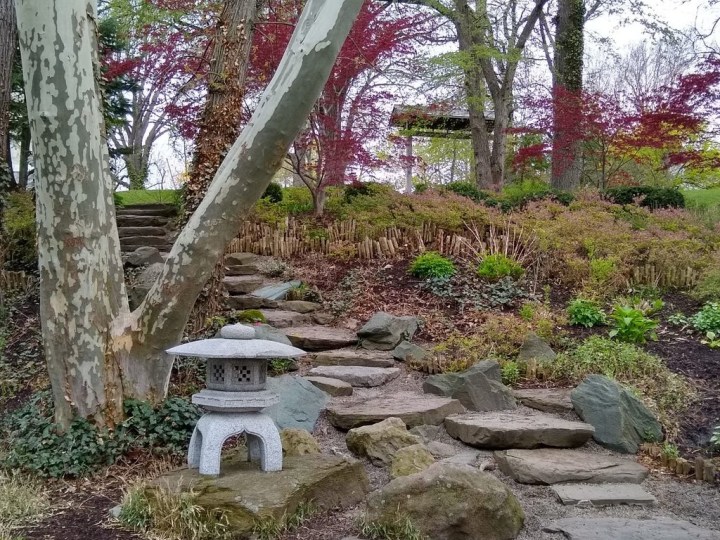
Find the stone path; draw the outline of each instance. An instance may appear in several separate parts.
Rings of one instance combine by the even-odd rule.
[[[356,344],[358,340],[357,336],[354,332],[344,329],[319,326],[305,326],[301,327],[292,327],[285,330],[285,333],[293,345],[307,351],[322,351],[336,349]]]
[[[395,366],[396,363],[391,352],[386,351],[368,350],[357,348],[342,348],[344,349],[331,350],[317,353],[312,356],[313,364],[320,366],[328,366],[332,365],[343,366],[391,367]]]
[[[352,385],[344,381],[328,377],[314,376],[308,376],[304,378],[318,388],[326,392],[331,396],[336,397],[349,396],[353,394],[353,389]]]
[[[573,411],[573,406],[571,401],[570,394],[572,389],[547,389],[541,388],[539,389],[517,389],[513,391],[514,397],[525,406],[548,413],[567,413]]]
[[[400,372],[400,368],[382,368],[362,366],[319,366],[310,370],[309,375],[313,376],[326,377],[335,379],[346,382],[354,387],[375,387],[383,385],[399,376]]]
[[[660,519],[655,518],[646,520],[609,518],[569,518],[559,520],[543,528],[545,532],[562,533],[567,540],[720,540],[720,532],[712,531],[700,528],[688,522],[662,518]]]
[[[633,505],[650,506],[657,502],[656,498],[636,484],[568,484],[556,485],[551,488],[562,504],[570,506],[577,505],[606,506],[629,504]]]
[[[140,247],[155,247],[161,252],[169,252],[173,242],[171,231],[169,226],[172,218],[177,215],[177,209],[173,205],[163,204],[143,204],[117,208],[117,217],[118,233],[120,238],[121,252],[129,253]]]

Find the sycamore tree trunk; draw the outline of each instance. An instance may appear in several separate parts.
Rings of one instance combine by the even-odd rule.
[[[37,174],[37,205],[42,333],[54,396],[56,421],[66,427],[75,414],[109,425],[122,418],[122,398],[131,397],[154,401],[165,397],[173,359],[163,351],[180,342],[191,308],[228,242],[236,235],[252,204],[258,199],[274,175],[321,92],[340,49],[360,9],[363,0],[308,0],[279,68],[262,97],[249,124],[230,149],[200,205],[181,232],[160,275],[139,307],[130,313],[124,285],[102,113],[96,79],[96,12],[94,2],[83,0],[15,0]]]
[[[582,135],[580,131],[582,123],[582,105],[584,38],[584,0],[559,0],[556,33],[553,78],[553,122],[552,167],[551,184],[555,189],[569,190],[579,186],[582,169]]]
[[[0,0],[0,190],[11,186],[15,183],[12,168],[10,164],[9,112],[10,106],[13,62],[15,54],[17,34],[13,0]]]

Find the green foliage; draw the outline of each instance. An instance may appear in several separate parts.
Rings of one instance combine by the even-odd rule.
[[[525,302],[521,307],[518,313],[523,320],[527,321],[531,321],[534,319],[536,312],[535,304],[531,302]]]
[[[639,205],[653,209],[666,208],[685,208],[685,198],[682,192],[676,189],[651,186],[622,186],[608,189],[603,193],[609,200],[617,204],[625,205],[634,204],[636,200],[640,199]]]
[[[179,190],[165,189],[167,190],[154,190],[137,189],[125,191],[116,191],[114,195],[116,206],[120,206],[124,207],[145,204],[168,204],[177,205],[179,202]]]
[[[720,300],[720,269],[712,267],[708,269],[697,284],[694,287],[691,292],[692,297],[698,300]]]
[[[269,360],[268,368],[272,376],[284,375],[283,374],[293,371],[297,369],[295,363],[292,359],[286,358],[278,358]]]
[[[370,521],[366,519],[361,522],[360,526],[361,534],[371,540],[429,540],[414,525],[408,516],[397,514],[391,520],[379,521]]]
[[[635,343],[639,344],[647,342],[647,338],[658,339],[654,331],[657,326],[657,322],[645,316],[642,310],[629,306],[616,305],[611,315],[612,328],[609,334],[611,338],[616,338],[621,341],[628,343]]]
[[[502,254],[493,254],[485,256],[478,266],[477,272],[480,277],[495,281],[508,277],[515,279],[519,279],[524,274],[524,270],[521,265],[512,259]]]
[[[520,369],[517,363],[513,361],[508,361],[503,364],[501,368],[501,376],[503,384],[510,386],[514,386],[519,382],[520,378]]]
[[[5,266],[12,270],[34,270],[37,266],[35,207],[32,194],[28,192],[12,192],[5,195],[4,207],[0,217],[1,228],[0,233],[0,263],[5,259]]]
[[[694,329],[701,332],[712,332],[716,334],[720,334],[720,303],[716,302],[709,302],[704,305],[702,309],[690,319],[690,321]]]
[[[615,260],[611,258],[599,258],[590,260],[590,271],[591,279],[597,284],[603,284],[609,281],[615,274],[617,269]]]
[[[423,279],[434,278],[451,278],[456,272],[453,262],[436,252],[427,252],[416,257],[410,266],[409,271],[413,276]]]
[[[56,477],[78,477],[92,472],[100,467],[112,464],[123,454],[133,449],[146,449],[155,453],[178,455],[184,455],[193,429],[201,412],[193,405],[182,398],[170,398],[156,409],[143,402],[128,400],[125,404],[127,419],[116,427],[112,432],[96,427],[85,419],[75,419],[65,432],[60,432],[54,422],[52,409],[48,395],[42,393],[37,395],[25,406],[4,419],[4,427],[7,434],[7,452],[2,462],[2,467],[25,470],[41,476]]]
[[[453,182],[444,186],[445,189],[458,195],[466,197],[476,202],[480,202],[485,200],[489,197],[484,193],[472,182],[461,182]]]
[[[267,319],[260,310],[255,309],[251,309],[234,313],[234,317],[238,323],[267,323]]]
[[[267,200],[272,203],[280,203],[283,199],[283,188],[278,184],[274,182],[271,182],[266,189],[261,198]]]
[[[676,459],[680,457],[680,453],[678,448],[676,445],[669,442],[665,442],[661,449],[661,454],[667,459]]]
[[[606,320],[606,315],[596,301],[578,298],[571,301],[568,307],[567,312],[570,325],[583,326],[587,328],[605,324]]]

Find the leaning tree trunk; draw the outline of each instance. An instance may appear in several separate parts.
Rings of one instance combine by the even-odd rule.
[[[187,217],[197,209],[226,153],[239,134],[242,117],[245,79],[250,55],[254,25],[259,5],[259,0],[226,0],[219,17],[214,35],[208,94],[195,145],[195,153],[189,179],[184,188],[184,210]],[[206,319],[217,311],[222,288],[224,265],[218,264],[215,272],[197,300],[190,317],[190,330],[196,332],[202,328]]]
[[[582,142],[581,138],[582,112],[583,65],[584,43],[584,0],[559,0],[558,10],[553,80],[553,120],[552,169],[551,184],[555,189],[569,190],[579,186],[582,169]]]
[[[12,74],[16,45],[17,31],[13,0],[0,0],[0,191],[15,184],[12,168],[10,164],[9,112],[11,97]]]
[[[274,78],[263,95],[247,127],[228,152],[202,202],[179,235],[159,277],[138,309],[130,313],[125,292],[99,93],[94,76],[96,21],[95,5],[84,0],[17,0],[16,4],[27,99],[38,174],[37,187],[43,340],[54,394],[57,420],[66,427],[75,413],[106,424],[120,419],[122,395],[155,401],[165,396],[173,359],[163,351],[179,342],[193,305],[228,242],[237,234],[251,207],[270,182],[317,99],[362,4],[362,0],[309,0]]]

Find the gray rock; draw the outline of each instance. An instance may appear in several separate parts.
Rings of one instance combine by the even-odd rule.
[[[357,343],[357,338],[354,333],[346,329],[325,327],[321,326],[306,326],[304,327],[292,327],[285,330],[285,334],[292,343],[305,350],[312,351],[322,351],[343,348]]]
[[[544,449],[535,450],[510,450],[495,453],[495,458],[501,471],[520,483],[549,485],[569,482],[596,483],[640,483],[648,476],[648,470],[643,466],[631,460],[574,450]]]
[[[621,518],[578,518],[559,519],[550,525],[543,528],[543,531],[551,533],[562,533],[567,540],[720,540],[720,532],[700,528],[688,522],[656,517],[644,520]]]
[[[392,356],[397,360],[410,363],[422,363],[428,358],[429,354],[425,349],[408,341],[401,341],[392,352]]]
[[[474,467],[478,466],[481,458],[479,452],[475,451],[469,451],[465,450],[457,453],[442,460],[443,463],[449,463],[459,465]]]
[[[349,396],[353,394],[353,388],[351,384],[337,379],[317,376],[309,376],[304,378],[315,386],[334,397],[343,396]]]
[[[525,362],[535,360],[540,363],[554,360],[557,355],[547,343],[534,333],[529,333],[526,338],[518,353],[517,360]]]
[[[269,341],[273,341],[284,344],[288,345],[292,345],[292,343],[288,338],[285,333],[270,326],[266,324],[260,324],[258,325],[254,325],[257,340],[258,339],[264,339]]]
[[[224,259],[225,265],[229,266],[246,265],[251,264],[257,261],[261,256],[252,253],[242,252],[237,253],[225,254]]]
[[[227,305],[230,309],[238,310],[242,310],[266,308],[276,308],[278,304],[276,301],[266,299],[251,295],[243,295],[241,296],[230,296],[224,299]]]
[[[621,505],[635,505],[650,506],[657,502],[656,498],[647,492],[638,485],[625,483],[623,484],[568,484],[556,485],[551,488],[562,503],[567,506],[582,505],[602,506]]]
[[[309,375],[314,376],[325,377],[337,379],[348,383],[355,387],[375,387],[380,386],[398,377],[400,373],[400,368],[381,368],[358,366],[321,366],[310,369]]]
[[[391,417],[377,423],[352,429],[347,433],[346,442],[348,449],[356,455],[369,458],[374,465],[389,465],[397,451],[404,447],[416,445],[420,442],[418,438],[408,432],[405,423],[399,418]]]
[[[406,340],[410,341],[418,328],[418,318],[410,316],[399,317],[383,312],[378,312],[357,332],[362,347],[373,350],[393,350],[401,341]]]
[[[284,283],[266,286],[252,291],[254,296],[265,298],[271,300],[284,300],[290,290],[301,285],[302,281],[293,281]]]
[[[117,505],[108,510],[109,513],[111,518],[117,519],[119,518],[122,511],[122,507],[121,505]]]
[[[458,450],[454,446],[438,441],[432,441],[426,444],[428,450],[435,458],[440,459],[444,459],[449,458],[457,454]]]
[[[279,307],[284,310],[297,312],[298,313],[306,314],[314,312],[321,308],[320,304],[312,302],[297,300],[291,301],[284,301],[280,303]]]
[[[293,311],[281,310],[272,309],[274,310],[261,309],[261,312],[269,325],[279,329],[292,327],[303,326],[311,323],[311,317],[308,315]]]
[[[315,312],[311,314],[311,316],[313,322],[318,325],[328,325],[332,323],[336,318],[331,314],[326,312]]]
[[[382,488],[370,494],[367,500],[367,519],[380,523],[390,523],[395,521],[398,515],[406,516],[422,535],[433,540],[510,540],[517,536],[524,523],[524,513],[518,501],[509,489],[493,476],[463,465],[436,463],[420,473],[397,478]]]
[[[126,260],[128,264],[135,267],[154,264],[157,263],[163,263],[163,259],[158,249],[154,247],[146,246],[138,248],[129,254],[127,256]]]
[[[340,429],[346,430],[356,427],[379,422],[390,417],[397,417],[401,419],[410,427],[427,424],[436,425],[441,424],[447,416],[464,411],[464,407],[456,400],[426,395],[421,395],[405,392],[398,392],[375,398],[354,400],[331,404],[328,408],[328,418],[332,425]]]
[[[220,329],[218,336],[225,339],[254,339],[256,335],[255,328],[241,324],[232,324],[224,327]]]
[[[445,420],[445,427],[449,435],[465,443],[475,447],[489,449],[523,448],[528,449],[544,446],[570,448],[580,446],[589,440],[594,430],[589,424],[564,420],[553,416],[537,414],[531,415],[516,414],[511,412],[488,412],[449,416]]]
[[[357,366],[376,367],[393,367],[395,362],[391,355],[385,351],[376,351],[354,348],[342,348],[344,349],[333,350],[316,353],[313,357],[313,363],[317,365]]]
[[[324,409],[328,399],[328,394],[319,389],[309,382],[303,379],[289,375],[285,375],[278,377],[269,377],[267,383],[267,389],[277,394],[281,397],[279,404],[262,411],[273,419],[280,429],[291,428],[303,429],[312,432],[320,413]]]
[[[263,276],[226,276],[223,280],[223,284],[228,293],[232,295],[243,294],[247,294],[251,293],[263,285],[264,281]]]
[[[594,439],[599,443],[613,450],[626,453],[636,453],[642,443],[649,440],[660,441],[663,437],[661,425],[647,407],[629,391],[615,381],[600,375],[590,375],[570,394],[574,408],[582,419],[595,427]]]
[[[500,382],[500,368],[496,361],[486,360],[476,364],[464,372],[433,375],[427,378],[423,385],[423,392],[457,399],[468,409],[478,411],[512,410],[516,408],[516,403],[511,390]]]
[[[527,407],[545,412],[561,414],[571,412],[573,407],[570,395],[572,389],[556,388],[535,388],[531,389],[517,389],[513,391],[514,397]]]
[[[225,267],[225,275],[228,276],[255,275],[259,272],[257,264],[246,264],[244,265],[229,265]]]
[[[290,429],[283,429],[280,434],[283,454],[285,456],[299,456],[315,454],[320,454],[320,448],[318,443],[308,431],[301,429]]]
[[[134,282],[129,291],[129,301],[131,309],[137,308],[142,302],[152,286],[163,271],[164,265],[163,263],[153,263],[143,270]]]
[[[427,444],[433,441],[439,440],[445,432],[443,426],[439,425],[420,425],[412,428],[410,431],[414,434],[421,438],[422,441]]]

